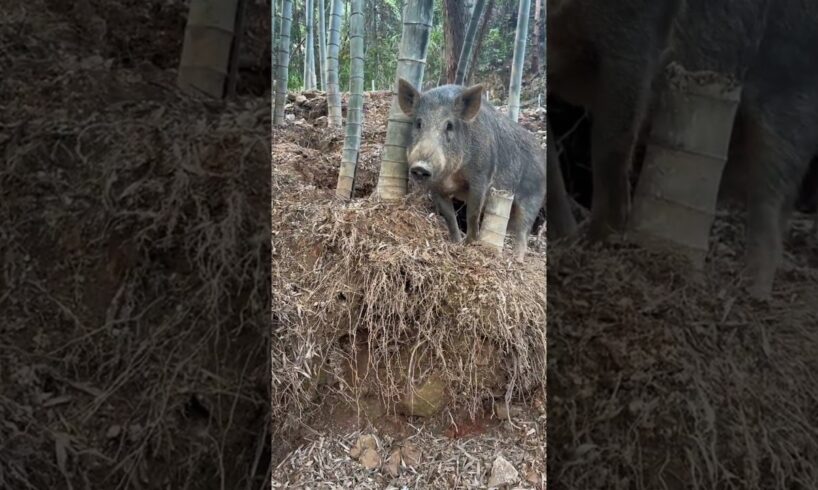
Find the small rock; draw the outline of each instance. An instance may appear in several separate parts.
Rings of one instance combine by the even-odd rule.
[[[296,99],[296,94],[292,93],[288,93],[287,96],[287,101],[290,102],[294,102]]]
[[[365,468],[369,470],[373,470],[377,468],[381,465],[381,459],[376,449],[366,448],[361,455],[359,461]]]
[[[510,462],[507,461],[502,455],[498,455],[493,463],[490,476],[488,483],[488,488],[494,488],[503,485],[511,485],[519,481],[519,475],[517,471]]]
[[[366,434],[359,437],[355,444],[350,450],[350,456],[354,459],[359,459],[362,455],[365,449],[372,449],[377,451],[377,440],[374,435],[370,434]]]
[[[495,402],[494,406],[494,410],[496,415],[498,419],[508,419],[510,414],[509,408],[507,403],[503,402]]]
[[[525,480],[530,484],[536,488],[540,485],[541,481],[540,473],[532,467],[528,469],[525,476]]]
[[[298,94],[295,99],[295,103],[298,105],[303,105],[309,99],[302,94]]]
[[[142,437],[143,431],[141,424],[134,424],[129,427],[128,437],[130,442],[136,442]]]
[[[505,401],[497,401],[494,405],[495,414],[498,419],[505,420],[509,419],[511,417],[519,417],[522,413],[522,409],[520,406],[512,405],[507,404]]]
[[[286,114],[285,118],[286,120],[291,122],[295,120],[295,115],[293,114]]]
[[[406,443],[401,449],[401,454],[404,464],[410,467],[414,467],[420,464],[421,458],[421,452],[419,448],[411,443]]]
[[[399,475],[400,469],[401,455],[401,451],[398,447],[392,451],[385,464],[385,468],[391,476],[396,477]]]
[[[117,437],[121,434],[122,430],[121,426],[117,425],[114,425],[110,427],[106,433],[106,437],[110,439],[116,438]]]

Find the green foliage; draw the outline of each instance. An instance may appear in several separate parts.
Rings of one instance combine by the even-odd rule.
[[[514,36],[509,34],[504,30],[498,27],[491,27],[483,40],[480,53],[478,53],[478,68],[477,73],[482,74],[487,71],[493,71],[509,66],[511,61],[514,45]]]
[[[424,84],[431,82],[435,85],[441,79],[441,75],[445,70],[445,47],[443,17],[443,0],[436,0],[434,6],[433,25],[430,31],[429,44],[427,50],[427,63],[424,76]]]
[[[402,30],[402,16],[405,0],[365,0],[365,17],[366,36],[365,41],[365,90],[370,90],[374,79],[376,89],[392,89],[393,85]],[[496,0],[492,17],[481,46],[472,80],[481,81],[510,68],[513,52],[518,0]],[[445,71],[445,45],[443,19],[443,0],[435,0],[433,24],[430,35],[424,81],[436,85]],[[290,90],[299,90],[303,85],[303,69],[305,51],[304,0],[294,0],[293,24],[291,32],[292,46],[288,85]],[[347,0],[344,4],[344,17],[341,34],[341,46],[339,54],[339,84],[342,92],[348,92],[350,63],[349,48],[349,4]],[[330,18],[331,2],[326,2],[326,19]]]

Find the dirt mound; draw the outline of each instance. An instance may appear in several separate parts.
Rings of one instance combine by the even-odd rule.
[[[285,111],[293,120],[284,127],[274,127],[272,137],[272,151],[273,173],[280,176],[289,175],[291,185],[308,185],[320,189],[335,189],[337,182],[345,134],[343,128],[326,128],[326,94],[318,91],[310,91],[307,97],[293,93],[289,95]],[[364,121],[359,158],[357,168],[354,198],[368,197],[376,187],[386,129],[386,120],[392,96],[390,92],[367,92],[364,96]],[[342,106],[345,114],[349,94],[342,94]]]
[[[205,487],[220,479],[242,483],[264,478],[266,435],[251,429],[268,425],[267,358],[263,332],[269,322],[264,284],[268,284],[267,233],[269,197],[247,192],[269,178],[269,102],[265,99],[242,99],[231,105],[205,103],[181,95],[173,88],[173,75],[159,68],[132,70],[93,48],[62,13],[37,2],[6,2],[0,38],[7,47],[0,55],[5,70],[0,95],[6,103],[0,122],[0,150],[6,157],[0,165],[0,249],[4,250],[0,300],[4,320],[0,330],[0,375],[4,389],[0,402],[0,488],[152,487]]]
[[[545,278],[545,256],[532,255],[522,267],[508,260],[499,260],[486,250],[447,243],[440,222],[420,203],[389,205],[364,200],[343,205],[325,193],[302,193],[276,198],[273,208],[273,233],[276,244],[273,262],[282,349],[279,368],[273,371],[279,397],[274,404],[283,416],[312,396],[297,372],[315,372],[338,351],[352,363],[355,378],[348,395],[375,394],[387,402],[397,403],[404,395],[401,385],[409,378],[426,379],[431,371],[442,376],[458,397],[455,401],[475,409],[484,397],[535,389],[545,376],[544,290],[529,287]],[[311,352],[317,364],[305,366],[304,348]],[[329,370],[346,377],[343,366],[337,365]],[[360,349],[367,355],[363,362],[357,356]],[[498,368],[507,378],[497,379]]]
[[[738,217],[730,214],[715,223],[713,273],[702,283],[684,277],[685,264],[636,248],[593,250],[569,244],[551,244],[549,251],[548,337],[549,359],[548,409],[550,422],[556,424],[549,432],[550,464],[549,481],[561,488],[745,488],[815,488],[818,478],[814,462],[818,456],[818,356],[818,285],[814,271],[794,269],[783,277],[779,295],[769,305],[750,301],[734,281],[740,256]]]
[[[462,481],[485,482],[498,449],[530,479],[541,478],[545,453],[544,409],[545,345],[545,291],[530,284],[545,284],[544,234],[535,239],[528,262],[520,266],[485,249],[450,244],[429,199],[414,193],[400,204],[385,204],[368,197],[376,182],[392,93],[366,93],[362,151],[359,159],[357,199],[345,204],[333,197],[343,142],[343,132],[325,129],[320,92],[291,95],[286,112],[293,115],[286,126],[273,130],[273,273],[274,281],[273,418],[281,423],[276,437],[284,442],[272,459],[281,462],[272,479],[285,486],[312,481],[333,458],[344,458],[343,464],[333,464],[336,480],[367,488],[399,483],[437,485]],[[400,445],[412,436],[411,423],[427,426],[418,436],[425,441],[422,448],[433,458],[423,462],[424,474],[412,473],[399,478],[382,467],[374,480],[362,477],[363,466],[337,451],[354,431],[372,427],[387,445]],[[502,421],[510,416],[492,409],[495,398],[520,405],[506,425]],[[465,444],[477,464],[466,464],[454,448]],[[299,451],[294,444],[319,444],[323,452]],[[438,458],[451,458],[442,472]],[[533,407],[539,399],[542,413]]]

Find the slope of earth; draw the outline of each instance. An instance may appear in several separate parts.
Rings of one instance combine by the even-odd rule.
[[[0,245],[3,273],[0,277],[0,422],[0,488],[218,488],[221,479],[259,489],[265,480],[269,404],[266,338],[269,315],[264,285],[269,283],[266,237],[257,233],[268,225],[269,197],[247,191],[269,178],[269,106],[266,97],[244,97],[230,104],[192,99],[175,90],[175,76],[188,2],[160,0],[112,5],[97,1],[63,2],[35,0],[26,2],[3,1],[0,38],[3,75],[0,84],[0,151],[5,157],[0,164]],[[252,39],[270,28],[253,26]]]
[[[707,269],[702,278],[687,274],[689,267],[680,259],[630,246],[589,247],[571,240],[549,244],[548,345],[549,482],[562,489],[692,488],[767,489],[818,488],[818,318],[818,245],[811,217],[796,215],[787,243],[786,263],[777,277],[773,299],[763,302],[751,300],[743,290],[740,278],[744,237],[743,212],[725,208],[714,223]]]

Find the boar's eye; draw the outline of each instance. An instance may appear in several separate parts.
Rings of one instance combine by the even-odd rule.
[[[421,129],[422,125],[422,122],[419,118],[415,120],[415,128],[417,129]]]
[[[449,132],[453,131],[453,125],[451,121],[447,121],[446,127],[446,131]]]

